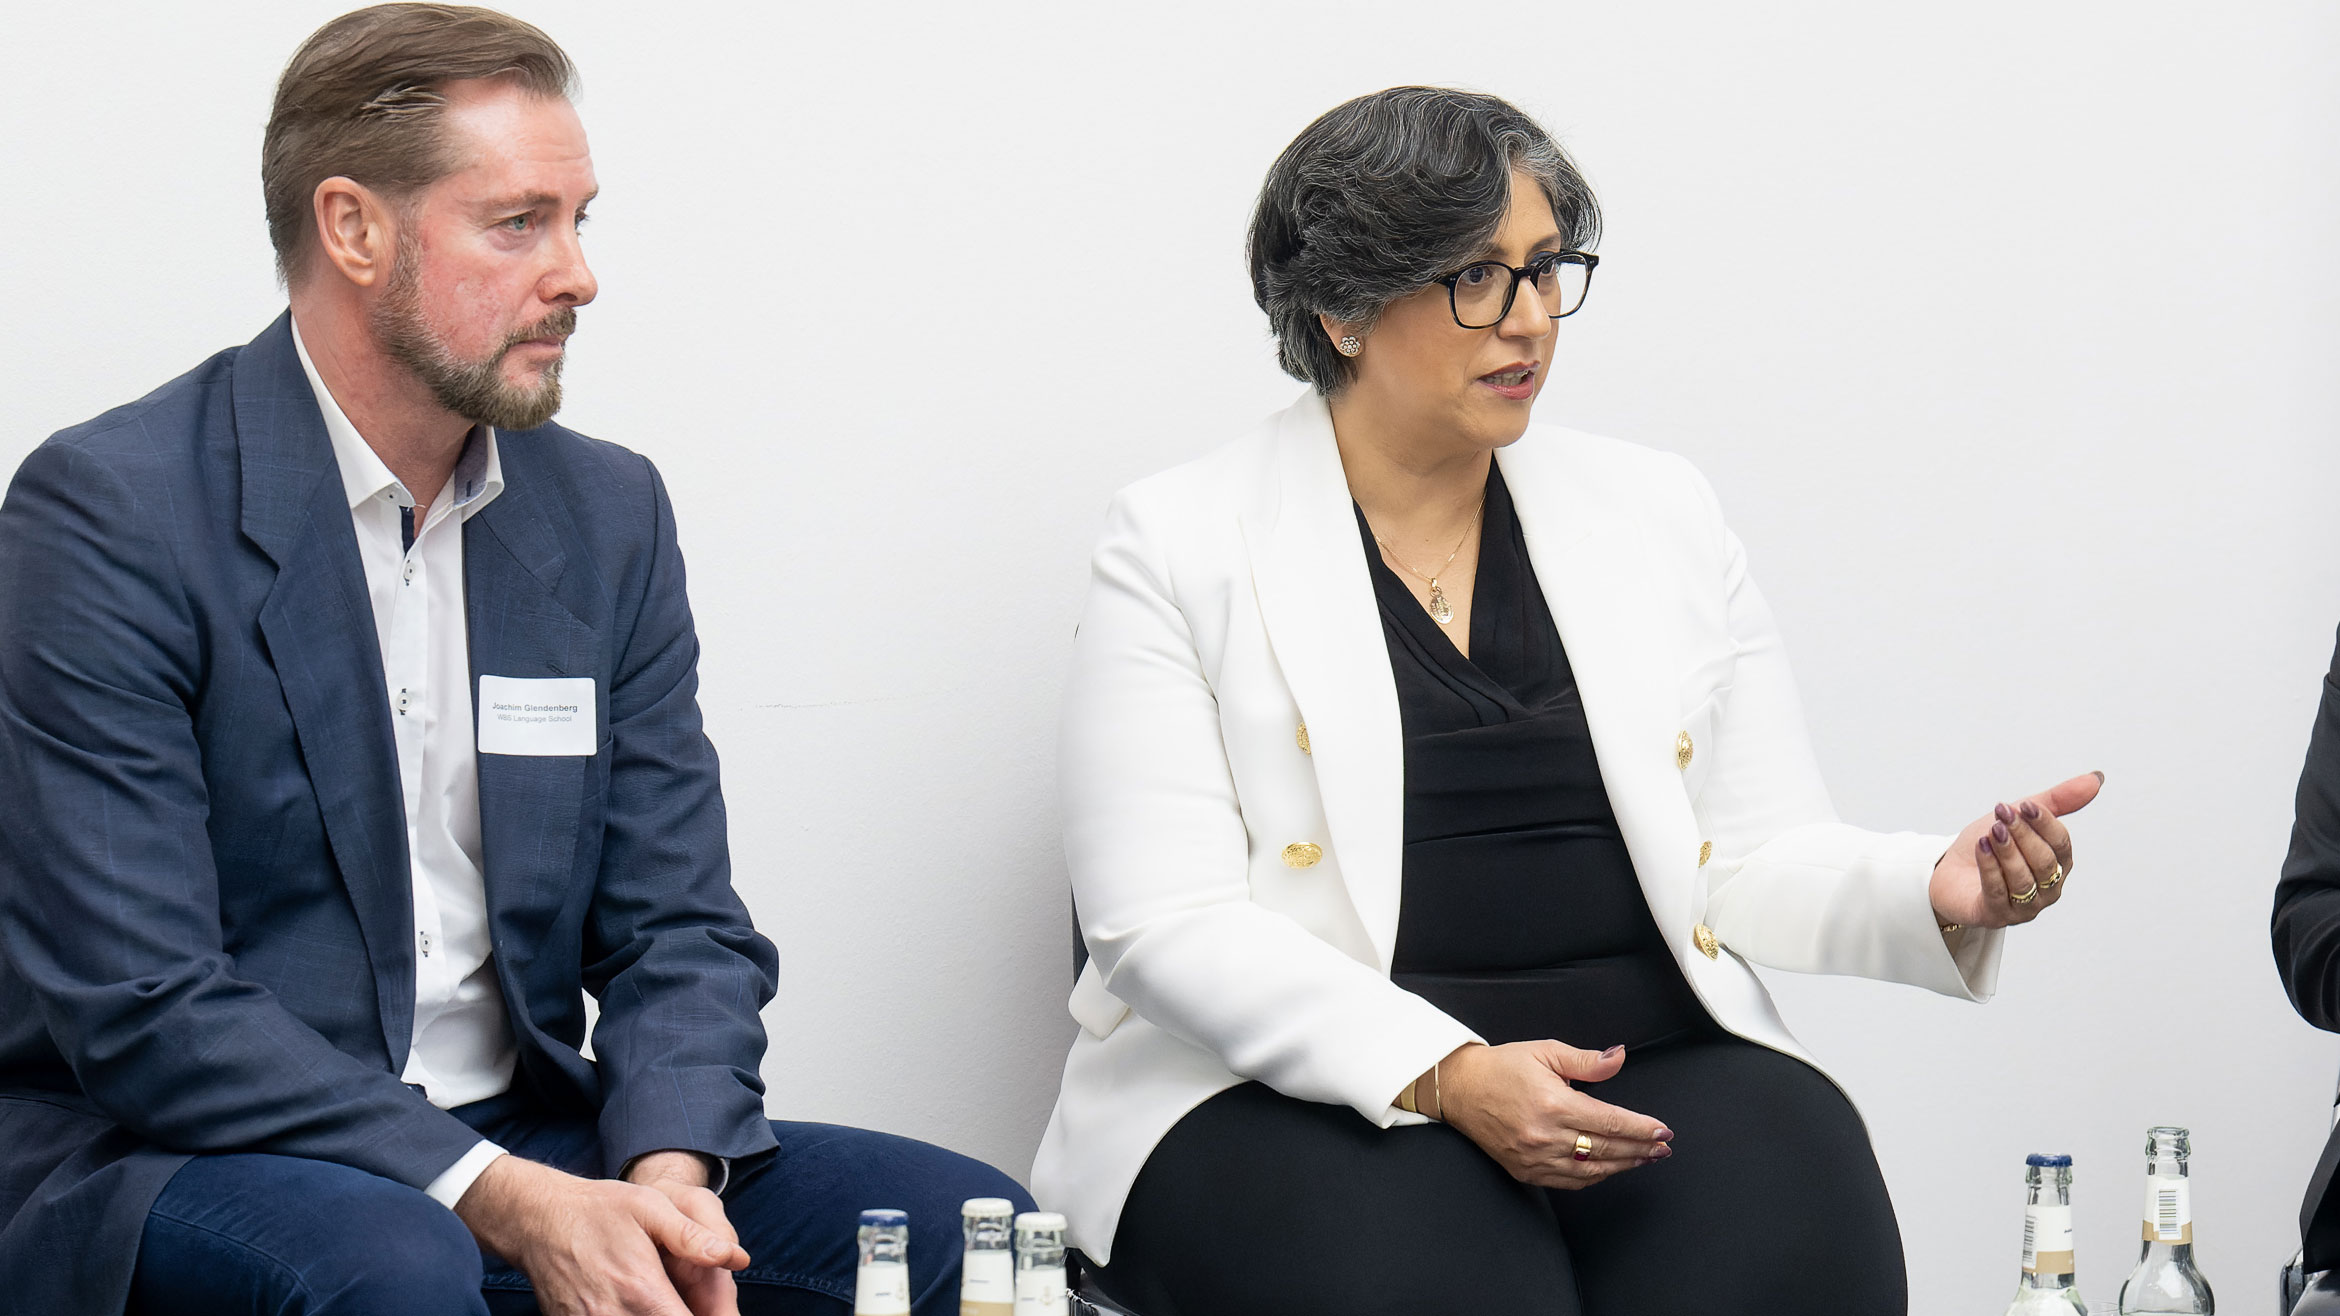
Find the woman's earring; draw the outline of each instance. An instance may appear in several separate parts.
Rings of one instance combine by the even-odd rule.
[[[1339,340],[1337,347],[1341,354],[1348,357],[1355,357],[1362,351],[1362,343],[1354,336],[1344,336]]]

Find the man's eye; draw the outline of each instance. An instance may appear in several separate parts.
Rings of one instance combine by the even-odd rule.
[[[502,222],[503,226],[515,232],[521,232],[526,230],[531,220],[531,216],[524,214],[513,216]]]

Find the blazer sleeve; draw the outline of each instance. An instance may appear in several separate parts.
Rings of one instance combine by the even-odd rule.
[[[759,1012],[776,992],[777,957],[733,889],[717,760],[696,703],[698,649],[670,499],[654,468],[647,468],[651,549],[630,633],[621,647],[610,693],[611,764],[600,869],[587,927],[584,981],[601,1005],[593,1036],[604,1100],[597,1130],[612,1174],[635,1157],[657,1150],[691,1150],[730,1161],[772,1148],[759,1067],[767,1043]]]
[[[2318,1028],[2340,1032],[2340,650],[2336,650],[2332,670],[2326,677],[2295,799],[2295,820],[2288,852],[2276,887],[2271,929],[2274,958],[2288,995],[2303,1018]]]
[[[67,444],[50,442],[27,458],[0,509],[0,793],[10,816],[0,831],[0,952],[29,986],[43,1024],[88,1097],[122,1128],[171,1152],[263,1152],[337,1162],[422,1189],[480,1139],[385,1071],[340,1051],[260,986],[242,979],[224,946],[207,818],[208,793],[190,707],[202,658],[192,606],[166,534],[176,515],[165,498],[143,497],[114,470]]]
[[[1400,1089],[1458,1046],[1479,1039],[1464,1026],[1289,918],[1249,899],[1249,839],[1220,728],[1217,700],[1161,552],[1160,536],[1126,491],[1116,499],[1094,558],[1092,584],[1076,636],[1064,707],[1059,757],[1067,858],[1084,935],[1107,989],[1152,1024],[1209,1053],[1230,1071],[1300,1099],[1350,1106],[1381,1127],[1420,1120],[1391,1106]]]
[[[1950,836],[1866,831],[1837,821],[1810,745],[1801,703],[1777,626],[1747,567],[1744,547],[1725,525],[1709,485],[1684,463],[1719,540],[1734,676],[1715,723],[1713,761],[1698,803],[1715,850],[1708,867],[1707,922],[1724,945],[1754,963],[1796,972],[1848,975],[1899,982],[1962,999],[1986,1000],[1994,988],[2004,930],[1967,930],[1945,938],[1930,904],[1931,869],[1953,840]]]

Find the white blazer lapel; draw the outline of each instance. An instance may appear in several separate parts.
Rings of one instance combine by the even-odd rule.
[[[1642,528],[1611,511],[1587,471],[1571,469],[1564,436],[1546,433],[1504,450],[1497,457],[1513,499],[1529,555],[1577,680],[1602,779],[1654,917],[1679,955],[1688,930],[1700,917],[1694,885],[1697,825],[1676,758],[1678,661],[1663,648],[1667,632],[1651,603],[1671,596],[1667,583],[1654,578],[1654,562]]]
[[[1257,596],[1272,649],[1308,729],[1311,755],[1337,867],[1384,972],[1390,963],[1399,912],[1404,810],[1402,725],[1376,599],[1326,403],[1312,393],[1281,414],[1277,422],[1273,478],[1243,518]]]

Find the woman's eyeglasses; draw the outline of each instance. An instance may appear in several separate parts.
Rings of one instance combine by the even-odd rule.
[[[1532,284],[1550,318],[1563,318],[1580,309],[1588,292],[1590,277],[1600,258],[1591,252],[1564,251],[1538,254],[1522,267],[1511,267],[1499,261],[1480,262],[1434,281],[1448,288],[1452,315],[1460,327],[1477,330],[1501,323],[1511,309],[1522,281]]]

